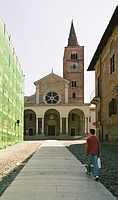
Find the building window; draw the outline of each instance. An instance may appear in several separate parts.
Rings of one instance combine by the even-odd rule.
[[[112,98],[112,100],[109,104],[109,117],[112,116],[112,115],[117,113],[117,103],[116,99]]]
[[[73,98],[77,97],[76,96],[75,92],[74,94],[73,92]]]
[[[77,60],[77,53],[72,53],[71,56],[72,61],[73,60]]]
[[[115,70],[115,56],[114,53],[110,59],[110,74],[112,74]]]
[[[91,116],[89,116],[89,122],[91,122]]]
[[[76,87],[76,81],[74,79],[72,82],[72,87]]]
[[[46,103],[51,104],[55,104],[59,102],[59,95],[55,92],[50,92],[46,94],[45,99]]]
[[[115,43],[114,39],[113,39],[110,45],[110,53],[112,53],[113,52],[115,47]]]

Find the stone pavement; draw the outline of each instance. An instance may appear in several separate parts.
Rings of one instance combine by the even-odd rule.
[[[0,199],[3,200],[117,200],[100,182],[96,182],[93,176],[86,175],[84,166],[68,151],[60,141],[52,140],[46,140],[39,148],[24,167],[16,178],[3,194]]]

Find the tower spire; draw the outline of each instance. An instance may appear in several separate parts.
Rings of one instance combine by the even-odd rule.
[[[73,21],[72,19],[71,26],[68,40],[68,46],[73,46],[71,47],[79,46],[78,43],[75,31],[73,23]]]

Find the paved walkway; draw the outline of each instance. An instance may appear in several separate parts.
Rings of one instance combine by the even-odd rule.
[[[100,182],[95,182],[93,175],[89,176],[85,174],[85,169],[81,163],[66,149],[60,141],[50,140],[46,140],[40,147],[25,166],[16,178],[3,194],[0,199],[3,200],[117,200]]]

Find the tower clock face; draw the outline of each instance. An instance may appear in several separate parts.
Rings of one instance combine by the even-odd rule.
[[[55,104],[59,102],[59,95],[55,92],[52,91],[52,92],[47,93],[45,97],[45,102],[48,104]]]
[[[72,71],[76,71],[78,68],[78,63],[72,63],[71,65],[71,69]]]

